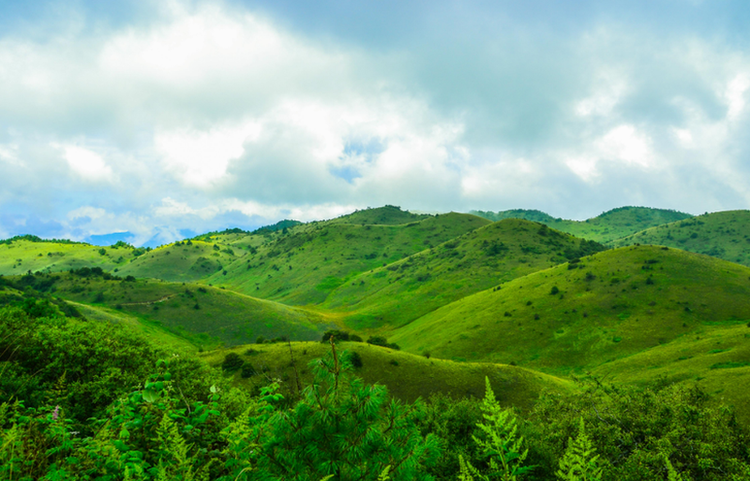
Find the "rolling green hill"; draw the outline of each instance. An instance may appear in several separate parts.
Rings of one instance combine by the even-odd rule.
[[[485,392],[485,376],[489,377],[498,400],[504,405],[528,410],[542,391],[561,392],[571,392],[574,388],[572,381],[513,366],[485,363],[461,363],[419,356],[365,343],[340,342],[337,349],[358,352],[363,365],[354,372],[368,383],[377,383],[386,385],[393,396],[407,402],[412,402],[419,397],[426,398],[431,394],[440,392],[455,398],[470,396],[481,398]],[[285,343],[241,346],[202,353],[201,357],[214,366],[219,366],[229,352],[237,353],[260,374],[242,379],[240,373],[235,374],[236,382],[249,388],[264,383],[266,377],[283,379],[282,387],[287,390],[295,389],[295,374],[291,365],[290,346]],[[296,342],[291,344],[294,359],[303,387],[309,385],[312,378],[308,364],[311,360],[322,357],[330,348],[330,344],[318,342]]]
[[[750,267],[750,210],[737,210],[706,214],[692,218],[651,228],[618,240],[614,244],[618,246],[630,245],[637,243],[669,246],[689,251],[708,255],[745,265]]]
[[[251,297],[212,287],[186,283],[172,283],[159,280],[143,279],[135,281],[124,281],[93,275],[82,276],[71,273],[56,273],[25,276],[18,282],[75,302],[91,304],[97,307],[120,311],[148,325],[160,327],[197,345],[215,345],[220,342],[230,346],[254,341],[260,336],[271,338],[286,336],[294,340],[319,339],[324,331],[336,325],[326,316],[305,310]]]
[[[361,273],[394,262],[490,223],[488,220],[466,214],[451,213],[437,216],[427,216],[421,220],[397,225],[334,223],[312,223],[298,226],[260,246],[254,252],[238,260],[206,279],[208,282],[261,298],[274,300],[294,305],[316,304],[324,301],[331,291]]]
[[[404,259],[356,276],[331,292],[322,307],[329,309],[339,309],[349,313],[347,321],[355,329],[378,327],[384,325],[401,326],[441,306],[468,295],[581,256],[605,250],[600,244],[572,237],[535,222],[513,219],[508,219],[482,227]]]
[[[390,339],[411,352],[429,351],[435,356],[446,358],[456,357],[516,364],[560,374],[587,369],[670,342],[678,337],[706,329],[713,323],[746,323],[750,316],[750,269],[706,256],[652,246],[641,246],[606,251],[584,258],[578,263],[561,265],[503,284],[499,290],[487,290],[445,306],[394,332]]]
[[[125,265],[139,256],[146,253],[146,249],[136,249],[131,246],[114,248],[110,247],[103,248],[81,243],[59,242],[36,242],[23,239],[0,243],[0,275],[20,275],[30,271],[58,272],[85,267],[100,267],[106,271],[111,271]]]
[[[520,218],[544,223],[553,228],[573,235],[605,244],[611,244],[617,239],[627,236],[648,228],[693,217],[689,214],[672,210],[637,207],[621,207],[605,212],[598,216],[584,221],[567,220],[553,217],[540,211],[520,209],[496,212],[471,211],[477,215],[493,220],[499,220],[509,218]]]
[[[244,251],[222,244],[197,241],[184,241],[175,243],[155,249],[123,266],[118,269],[117,275],[123,277],[129,275],[139,278],[152,278],[175,282],[190,282],[208,277],[245,255]]]

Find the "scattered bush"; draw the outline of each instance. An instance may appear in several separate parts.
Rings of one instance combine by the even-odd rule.
[[[243,366],[244,362],[238,354],[231,352],[226,355],[224,360],[221,365],[223,370],[231,372],[239,369]]]
[[[246,362],[242,364],[241,368],[241,372],[240,374],[242,378],[248,378],[253,376],[257,374],[257,372],[252,364]]]

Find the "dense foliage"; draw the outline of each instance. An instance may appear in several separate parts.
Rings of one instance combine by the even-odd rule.
[[[279,392],[280,381],[269,379],[254,398],[245,390],[230,387],[227,375],[237,369],[238,359],[227,356],[222,369],[212,369],[189,355],[166,352],[126,327],[66,317],[57,305],[44,298],[25,297],[18,305],[0,309],[0,479],[119,479],[322,480],[387,479],[648,480],[741,480],[750,477],[747,431],[736,422],[732,411],[719,405],[699,389],[664,384],[647,388],[617,388],[590,381],[572,395],[544,395],[531,412],[521,413],[502,408],[488,381],[484,400],[460,399],[438,396],[406,405],[389,397],[386,387],[366,384],[352,373],[352,354],[338,351],[334,342],[328,355],[311,363],[315,381],[285,399]]]

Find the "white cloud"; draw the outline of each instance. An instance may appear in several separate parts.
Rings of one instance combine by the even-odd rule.
[[[88,218],[94,220],[102,219],[107,216],[107,212],[105,209],[88,206],[83,206],[68,212],[67,216],[69,220],[74,220],[82,218]]]
[[[260,126],[255,123],[249,122],[235,126],[221,126],[212,128],[207,131],[200,131],[190,128],[168,131],[161,131],[156,133],[154,140],[156,150],[162,157],[165,168],[173,175],[179,178],[189,185],[199,187],[207,187],[225,175],[229,162],[233,159],[239,158],[244,152],[243,143],[258,138]]]
[[[0,160],[9,163],[9,164],[20,165],[20,161],[18,157],[18,145],[14,144],[4,145],[0,144]]]
[[[26,205],[44,222],[60,219],[64,229],[128,230],[145,240],[156,233],[165,239],[185,228],[198,229],[234,222],[274,222],[283,216],[305,220],[339,215],[355,208],[392,203],[423,210],[458,210],[518,207],[547,208],[575,198],[599,212],[623,203],[684,197],[684,186],[691,184],[693,211],[703,211],[700,205],[736,207],[737,199],[750,198],[750,168],[746,167],[750,56],[735,47],[693,33],[660,31],[623,20],[593,21],[567,33],[520,23],[498,30],[493,17],[472,4],[456,19],[439,6],[428,27],[415,21],[412,32],[395,44],[350,41],[312,29],[301,33],[293,22],[278,21],[238,5],[197,1],[154,2],[148,21],[133,20],[111,27],[81,18],[73,28],[0,36],[0,173],[9,187],[0,192],[2,206]],[[656,172],[663,181],[657,188],[643,181]],[[460,19],[452,36],[441,27]],[[708,193],[707,184],[721,186]]]
[[[725,96],[728,106],[727,119],[731,121],[737,120],[745,111],[746,101],[745,97],[747,92],[750,87],[750,75],[744,73],[739,75],[738,75],[730,81],[726,89]]]
[[[89,149],[73,145],[63,145],[59,147],[63,150],[63,156],[72,170],[85,180],[92,181],[109,181],[113,180],[113,174],[112,170],[106,163],[101,155]]]

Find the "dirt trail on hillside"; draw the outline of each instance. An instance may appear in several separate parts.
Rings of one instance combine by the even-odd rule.
[[[175,296],[174,294],[172,295],[166,296],[162,298],[155,301],[140,302],[130,303],[121,303],[119,304],[123,306],[144,305],[149,305],[164,302]]]

